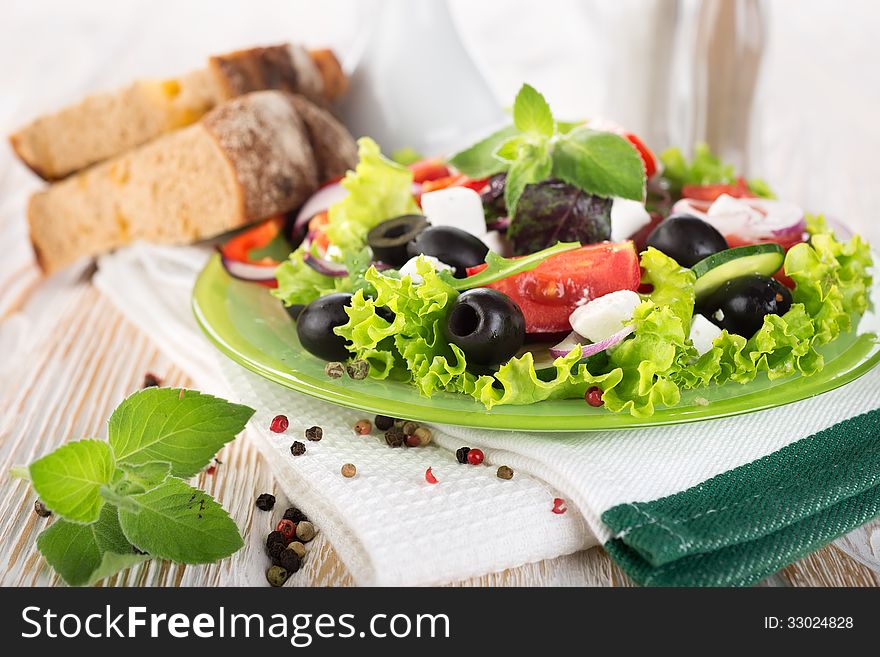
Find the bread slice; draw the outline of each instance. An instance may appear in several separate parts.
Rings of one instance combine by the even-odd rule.
[[[332,53],[317,50],[314,57],[301,47],[286,44],[238,51],[210,58],[207,67],[173,79],[138,81],[121,90],[90,96],[76,104],[37,119],[10,136],[12,147],[23,162],[44,179],[58,180],[84,168],[130,150],[166,133],[195,122],[216,105],[235,96],[263,89],[277,89],[302,94],[313,102],[323,105],[336,98],[344,84],[345,77]]]
[[[354,153],[354,141],[328,113],[284,92],[262,90],[228,101],[209,112],[200,122],[163,136],[143,146],[88,169],[32,196],[28,210],[31,238],[38,262],[48,274],[84,256],[94,256],[136,240],[173,244],[189,243],[220,234],[260,219],[289,211],[299,206],[319,185],[318,170],[340,175],[355,164],[356,158],[317,160],[311,142],[319,116],[341,145],[341,152]],[[308,128],[300,113],[306,106],[313,115]]]

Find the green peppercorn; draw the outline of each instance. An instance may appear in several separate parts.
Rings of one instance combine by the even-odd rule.
[[[277,565],[273,565],[266,571],[266,577],[271,586],[276,587],[282,587],[289,577],[288,572],[285,568]]]
[[[290,550],[297,554],[300,559],[304,558],[306,551],[305,547],[303,543],[298,541],[294,541],[287,546],[286,550]]]
[[[361,359],[353,361],[346,366],[346,372],[348,373],[349,377],[355,380],[364,380],[368,375],[370,370],[370,366],[368,362]]]
[[[303,521],[297,524],[296,533],[296,538],[303,542],[303,543],[308,542],[314,538],[316,531],[312,523],[308,521]]]
[[[323,436],[323,431],[321,427],[317,426],[311,426],[305,430],[305,438],[311,441],[320,441]]]
[[[327,377],[334,379],[338,379],[342,377],[345,372],[345,366],[340,362],[333,361],[326,363],[324,370]]]
[[[429,444],[432,440],[432,434],[430,430],[425,427],[420,427],[412,434],[419,439],[421,446],[425,446]]]
[[[496,474],[498,478],[505,480],[509,480],[513,478],[514,474],[513,470],[509,467],[505,465],[501,465],[497,470]]]
[[[402,429],[405,435],[413,435],[420,425],[414,422],[410,421],[403,425]]]

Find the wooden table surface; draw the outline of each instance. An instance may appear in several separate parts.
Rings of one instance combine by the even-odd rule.
[[[68,440],[106,435],[105,423],[114,406],[141,385],[145,373],[152,372],[169,385],[188,386],[187,376],[157,350],[146,334],[127,322],[90,283],[90,269],[67,271],[46,281],[37,270],[28,244],[24,209],[28,193],[39,183],[15,161],[4,143],[0,151],[0,342],[0,586],[57,585],[60,581],[37,552],[34,540],[49,521],[33,514],[35,495],[26,482],[9,477],[10,466],[27,463]],[[234,44],[269,42],[304,35],[318,41],[335,36],[341,23],[315,13],[312,23],[302,20],[312,3],[265,0],[242,14],[227,5],[147,1],[122,5],[105,1],[91,17],[80,6],[56,0],[48,10],[43,3],[13,3],[7,13],[0,48],[16,65],[3,72],[4,94],[0,96],[0,127],[5,132],[27,117],[95,89],[111,87],[138,75],[171,73],[201,62],[206,52],[222,51]],[[275,490],[275,483],[253,447],[241,437],[218,454],[222,463],[213,475],[201,474],[197,480],[229,510],[246,539],[246,548],[216,566],[184,566],[153,560],[107,580],[106,585],[213,585],[241,581],[240,575],[254,560],[266,531],[266,517],[255,513],[252,501],[258,493]],[[773,586],[880,586],[880,521],[875,521],[773,575],[761,584]],[[583,552],[461,582],[455,585],[573,585],[628,586],[632,583],[599,547]],[[319,534],[292,585],[351,585],[351,577],[332,548]],[[555,63],[566,58],[548,58],[542,78],[542,59],[525,61],[523,52],[510,53],[499,46],[483,51],[502,86],[517,87],[526,69],[553,88]],[[497,32],[498,13],[489,7],[473,21],[481,45],[496,43],[488,37]],[[171,24],[181,32],[172,49],[157,47],[157,34],[164,38]],[[571,97],[569,110],[582,107],[587,99]],[[556,86],[559,97],[571,86],[567,78]],[[54,57],[59,50],[66,53],[63,67]]]

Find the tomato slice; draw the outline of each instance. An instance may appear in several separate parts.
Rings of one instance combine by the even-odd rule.
[[[425,181],[422,186],[422,194],[452,187],[466,187],[479,192],[486,186],[488,179],[473,179],[463,175],[452,175],[432,180]]]
[[[686,198],[702,201],[713,202],[719,198],[723,193],[735,198],[755,198],[744,178],[740,177],[734,184],[723,183],[702,185],[684,185],[682,189],[682,196]]]
[[[427,159],[411,164],[409,167],[413,173],[413,181],[416,183],[422,183],[450,176],[450,170],[442,160],[434,158],[435,159]]]
[[[527,333],[558,333],[570,331],[569,316],[582,300],[590,300],[618,290],[637,290],[641,275],[637,253],[631,241],[617,243],[608,242],[586,246],[550,257],[533,270],[497,281],[487,286],[505,294],[517,303],[525,316]],[[485,265],[468,268],[468,276],[481,271]]]
[[[646,174],[646,178],[650,178],[657,172],[657,162],[656,157],[653,152],[635,133],[625,132],[624,137],[632,143],[638,151],[642,158],[645,166]]]

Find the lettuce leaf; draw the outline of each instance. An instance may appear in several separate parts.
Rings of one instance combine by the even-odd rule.
[[[680,194],[682,188],[687,185],[732,184],[737,182],[737,176],[735,168],[732,164],[725,163],[711,151],[710,147],[705,143],[697,143],[694,149],[694,155],[692,161],[688,162],[681,150],[675,146],[660,153],[660,158],[664,166],[663,175],[669,182],[671,190],[675,195]],[[763,179],[755,178],[747,181],[748,189],[758,197],[767,198],[776,198],[768,184]]]
[[[358,140],[359,160],[355,170],[347,173],[341,184],[349,192],[346,197],[330,207],[327,233],[331,243],[344,251],[361,249],[365,243],[367,232],[381,222],[400,215],[420,212],[412,196],[413,174],[409,169],[383,157],[377,144],[371,139],[365,137]]]
[[[691,269],[680,266],[676,261],[653,247],[649,247],[646,251],[641,254],[640,264],[643,271],[642,283],[653,287],[650,298],[656,306],[668,306],[681,321],[684,329],[689,330],[695,303],[695,295],[694,286],[696,278],[694,273]]]
[[[330,277],[319,273],[304,263],[303,259],[305,252],[300,248],[291,253],[287,260],[276,268],[275,273],[278,283],[278,287],[271,291],[272,295],[282,300],[286,306],[307,304],[321,296],[339,291],[348,291],[350,284],[349,278]]]

